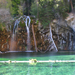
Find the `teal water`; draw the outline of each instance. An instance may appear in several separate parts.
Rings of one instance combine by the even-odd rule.
[[[63,63],[64,62],[58,63],[52,63],[48,62],[50,63],[38,63],[35,65],[31,65],[28,63],[9,63],[11,64],[5,63],[0,63],[0,75],[75,75],[75,63],[67,63],[69,62]],[[27,60],[28,61],[30,59],[45,60],[75,60],[75,52],[64,52],[50,53],[40,54],[42,53],[28,53],[22,52],[18,52],[16,53],[12,53],[0,54],[0,61],[2,61],[11,60],[12,62],[12,60],[16,61],[14,60],[18,61],[16,60],[22,61],[26,61]]]

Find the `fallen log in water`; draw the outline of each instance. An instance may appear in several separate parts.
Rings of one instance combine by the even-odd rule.
[[[34,58],[32,61],[32,59],[28,61],[10,61],[12,60],[6,61],[0,61],[0,63],[42,63],[53,62],[53,63],[58,62],[75,62],[75,60],[54,60],[42,61],[38,61],[36,60],[35,62]]]

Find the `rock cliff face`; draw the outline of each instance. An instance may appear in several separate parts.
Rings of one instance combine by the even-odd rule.
[[[53,38],[55,39],[56,44],[58,48],[58,50],[74,50],[74,36],[75,38],[74,34],[75,26],[75,21],[74,14],[73,13],[69,13],[67,18],[65,20],[59,19],[61,20],[53,20],[52,25],[51,23],[53,34],[54,34]]]
[[[75,46],[74,48],[75,44],[75,32],[74,34],[75,26],[75,18],[73,13],[69,13],[67,18],[63,20],[64,19],[61,19],[57,20],[55,18],[51,24],[53,36],[53,38],[57,47],[59,51],[64,50],[73,50],[71,51],[75,50]],[[49,34],[49,28],[43,29],[44,28],[40,29],[41,33],[43,33],[44,37],[45,35],[48,36],[49,36],[50,32]]]
[[[73,30],[74,32],[75,30],[75,14],[74,13],[70,13],[68,14],[69,16],[65,19],[67,22],[68,26],[70,26]]]
[[[53,34],[53,38],[57,48],[59,51],[66,50],[75,50],[75,46],[74,48],[75,42],[75,32],[74,34],[75,28],[74,14],[70,13],[68,17],[64,20],[60,19],[61,20],[52,20],[54,21],[50,24],[52,29],[51,29]],[[19,24],[19,26],[17,30],[15,36],[15,40],[13,40],[15,41],[11,40],[12,36],[12,31],[8,31],[4,30],[5,31],[0,31],[0,51],[4,52],[7,51],[12,51],[10,50],[15,51],[26,51],[27,49],[27,32],[26,27]],[[43,28],[43,27],[39,22],[38,26],[35,22],[33,26],[34,27],[34,31],[36,40],[36,45],[38,49],[38,51],[42,52],[51,51],[54,49],[52,43],[50,39],[50,29],[49,27]],[[32,28],[32,24],[31,23],[30,30],[30,36],[31,50],[35,51],[35,46],[34,41]],[[22,23],[24,23],[23,20]]]
[[[1,31],[0,34],[1,38],[0,36],[0,51],[4,52],[7,51],[27,51],[27,31],[25,26],[23,27],[21,27],[20,24],[17,30],[15,35],[13,36],[12,37],[12,32],[9,31],[8,33],[5,29],[5,31]],[[41,50],[45,51],[47,48],[49,44],[49,41],[44,38],[47,38],[43,36],[38,29],[38,25],[34,24],[33,27],[34,27],[34,31],[36,40],[36,44],[37,44],[38,51],[43,51]],[[31,50],[35,51],[35,47],[33,35],[32,29],[32,25],[31,24],[30,31],[30,40]],[[13,37],[15,37],[14,41],[13,38]]]
[[[8,50],[9,49],[9,45],[10,33],[8,32],[4,29],[2,32],[0,29],[0,51],[4,51],[3,52]]]

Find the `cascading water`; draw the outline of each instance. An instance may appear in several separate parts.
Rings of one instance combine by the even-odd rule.
[[[16,26],[17,26],[18,29],[18,25],[20,21],[20,20],[17,19],[15,22],[13,30],[13,32],[10,43],[10,51],[15,51],[17,45],[16,44],[16,31],[15,33],[16,28],[15,30]]]
[[[13,34],[15,34],[15,31],[16,25],[18,29],[18,25],[20,22],[20,18],[18,21],[18,18],[15,22],[13,30]]]
[[[31,47],[30,46],[30,33],[29,29],[30,27],[30,23],[31,21],[29,16],[27,16],[25,21],[24,21],[26,26],[27,32],[27,50],[29,51]],[[28,21],[29,19],[29,23]]]
[[[13,34],[11,39],[11,43],[10,43],[10,51],[15,51],[17,48],[16,47],[17,47],[17,41],[16,41],[16,31],[18,29],[18,26],[21,20],[23,20],[25,24],[26,27],[26,30],[27,30],[27,51],[26,52],[33,52],[31,51],[31,43],[30,43],[30,22],[31,22],[31,20],[29,16],[26,16],[24,15],[24,16],[22,16],[16,20],[13,28]],[[50,27],[50,42],[52,42],[51,45],[48,47],[47,51],[50,48],[51,51],[53,49],[54,51],[58,51],[53,39],[52,37],[51,27]],[[34,38],[35,48],[37,53],[37,46],[36,46],[36,40]],[[34,31],[34,29],[32,29]],[[35,34],[34,35],[35,36]],[[33,25],[32,26],[33,26]],[[33,28],[33,27],[32,27]],[[33,32],[34,33],[34,32]]]
[[[15,34],[12,34],[12,36],[10,42],[10,51],[15,51],[16,47],[16,42],[15,38],[16,38]]]
[[[29,32],[30,24],[31,20],[29,16],[24,16],[26,15],[22,16],[16,20],[14,25],[13,32],[11,39],[10,47],[10,51],[13,51],[15,49],[16,43],[15,38],[16,40],[16,31],[21,20],[22,18],[24,22],[25,23],[27,31],[27,51],[30,51],[31,47],[30,42],[30,30]]]

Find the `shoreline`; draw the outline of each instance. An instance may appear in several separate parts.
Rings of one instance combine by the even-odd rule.
[[[38,52],[30,50],[31,51],[11,51],[1,52],[0,50],[0,54],[11,53],[19,53],[17,52],[21,53],[19,52],[31,53],[40,53],[42,52]],[[62,50],[64,51],[59,51],[55,52],[51,51],[46,52],[46,53],[50,52],[53,53],[64,52],[75,52],[75,51],[70,51],[66,50],[68,51]]]

